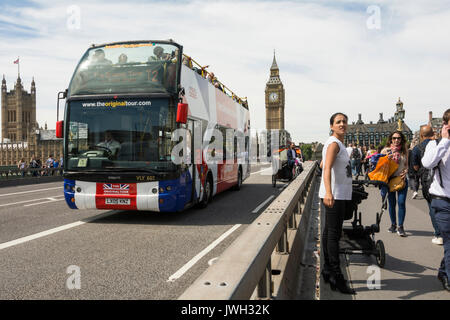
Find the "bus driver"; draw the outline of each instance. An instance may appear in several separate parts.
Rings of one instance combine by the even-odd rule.
[[[121,144],[117,141],[115,140],[111,131],[109,130],[105,132],[105,139],[104,141],[99,143],[98,146],[106,148],[110,150],[112,154],[112,156],[116,156],[121,146]]]

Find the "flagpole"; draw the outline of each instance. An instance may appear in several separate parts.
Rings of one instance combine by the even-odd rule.
[[[20,78],[20,57],[18,57],[18,78]]]

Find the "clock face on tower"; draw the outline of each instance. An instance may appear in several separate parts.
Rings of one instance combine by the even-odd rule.
[[[271,102],[275,102],[278,101],[278,94],[275,92],[271,92],[273,93],[270,93],[269,97],[269,101]]]

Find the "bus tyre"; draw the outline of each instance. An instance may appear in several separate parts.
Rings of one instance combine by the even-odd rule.
[[[234,191],[235,190],[237,191],[241,189],[242,183],[242,170],[240,167],[238,170],[238,174],[237,183],[234,187]]]
[[[206,208],[211,198],[212,192],[212,183],[210,177],[208,177],[205,182],[204,189],[204,191],[202,199],[199,203],[199,207],[202,208]]]

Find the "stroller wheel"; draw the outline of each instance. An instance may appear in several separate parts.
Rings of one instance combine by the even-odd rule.
[[[276,179],[275,175],[272,175],[272,183],[273,187],[276,187]]]
[[[385,264],[385,258],[386,260],[385,253],[385,248],[383,242],[380,240],[379,239],[376,243],[376,257],[377,263],[380,268],[383,268]]]

